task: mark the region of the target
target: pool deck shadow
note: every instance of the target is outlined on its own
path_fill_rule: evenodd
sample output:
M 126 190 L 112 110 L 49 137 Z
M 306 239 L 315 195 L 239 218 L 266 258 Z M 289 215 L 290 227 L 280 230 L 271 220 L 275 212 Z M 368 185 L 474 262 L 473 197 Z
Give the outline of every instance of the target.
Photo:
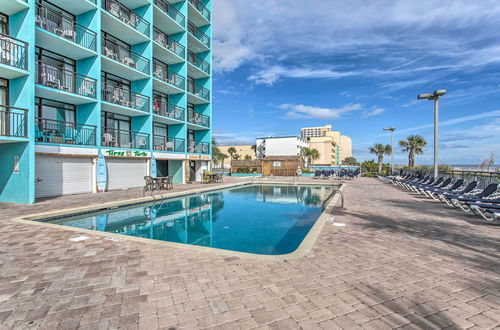
M 134 329 L 250 329 L 255 328 L 278 329 L 350 329 L 361 328 L 384 329 L 460 329 L 471 328 L 492 329 L 500 325 L 500 228 L 486 225 L 441 204 L 418 198 L 375 179 L 361 178 L 347 183 L 344 191 L 345 207 L 327 209 L 327 216 L 345 227 L 333 226 L 330 220 L 325 223 L 310 251 L 302 257 L 286 260 L 259 260 L 158 245 L 126 239 L 118 239 L 87 233 L 87 239 L 76 242 L 69 240 L 82 234 L 67 230 L 13 222 L 12 218 L 29 214 L 136 198 L 142 195 L 142 191 L 123 191 L 97 195 L 70 196 L 43 201 L 35 206 L 0 204 L 0 328 L 81 329 L 115 328 Z M 194 187 L 178 187 L 179 191 L 186 191 Z M 229 179 L 226 183 L 246 181 Z M 300 182 L 315 182 L 302 178 Z

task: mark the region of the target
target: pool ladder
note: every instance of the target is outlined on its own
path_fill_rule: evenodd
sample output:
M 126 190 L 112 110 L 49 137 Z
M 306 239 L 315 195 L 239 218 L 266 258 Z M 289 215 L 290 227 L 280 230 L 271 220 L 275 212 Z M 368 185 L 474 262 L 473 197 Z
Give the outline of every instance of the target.
M 334 190 L 327 199 L 323 202 L 322 207 L 323 211 L 324 210 L 332 198 L 336 196 L 337 195 L 341 196 L 340 197 L 341 202 L 341 206 L 339 207 L 343 208 L 344 206 L 344 198 L 343 193 L 339 190 Z

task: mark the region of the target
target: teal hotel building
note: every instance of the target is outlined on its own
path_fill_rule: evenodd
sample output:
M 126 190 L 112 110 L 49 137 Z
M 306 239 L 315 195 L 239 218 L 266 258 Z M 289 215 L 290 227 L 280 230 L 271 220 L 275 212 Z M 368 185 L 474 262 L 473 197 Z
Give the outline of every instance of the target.
M 201 180 L 202 172 L 211 166 L 212 112 L 211 100 L 212 72 L 212 9 L 211 0 L 0 0 L 0 202 L 33 203 L 38 198 L 140 187 L 144 186 L 144 176 L 172 176 L 174 184 Z

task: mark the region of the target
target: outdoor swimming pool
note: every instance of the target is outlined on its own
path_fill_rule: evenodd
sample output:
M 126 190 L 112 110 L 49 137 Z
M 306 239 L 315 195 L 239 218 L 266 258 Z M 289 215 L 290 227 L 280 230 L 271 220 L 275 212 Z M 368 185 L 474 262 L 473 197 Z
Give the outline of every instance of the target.
M 117 209 L 48 221 L 49 223 L 158 240 L 258 254 L 275 255 L 290 253 L 297 249 L 322 212 L 322 204 L 335 189 L 331 186 L 315 186 L 265 185 L 259 184 L 243 186 L 160 201 L 153 203 Z

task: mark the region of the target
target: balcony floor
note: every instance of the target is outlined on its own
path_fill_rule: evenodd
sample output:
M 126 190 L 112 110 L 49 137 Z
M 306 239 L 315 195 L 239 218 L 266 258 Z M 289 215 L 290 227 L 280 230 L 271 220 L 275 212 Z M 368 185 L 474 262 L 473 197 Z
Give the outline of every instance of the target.
M 123 41 L 131 45 L 132 45 L 149 41 L 149 37 L 137 30 L 131 26 L 123 22 L 111 14 L 106 11 L 102 10 L 101 13 L 102 30 L 103 30 L 113 35 Z
M 205 18 L 188 0 L 188 12 L 189 20 L 197 26 L 199 27 L 203 26 L 211 24 L 210 23 L 210 21 Z
M 189 122 L 187 122 L 188 129 L 197 130 L 210 130 L 210 127 L 207 127 L 200 125 Z
M 29 75 L 29 72 L 25 70 L 11 66 L 4 64 L 0 64 L 0 77 L 7 79 L 12 79 L 27 75 Z
M 102 70 L 124 78 L 132 81 L 137 80 L 146 79 L 149 77 L 149 73 L 147 74 L 142 72 L 127 65 L 121 63 L 103 55 L 102 57 Z
M 57 35 L 36 26 L 36 44 L 46 49 L 61 55 L 77 60 L 93 56 L 97 56 L 99 54 L 97 52 L 79 45 L 72 41 L 61 37 Z
M 156 122 L 159 122 L 170 125 L 174 125 L 183 124 L 184 121 L 182 120 L 178 120 L 168 117 L 162 116 L 157 114 L 153 114 L 155 123 Z
M 153 50 L 154 58 L 156 58 L 169 65 L 179 63 L 181 63 L 185 61 L 183 58 L 172 52 L 168 50 L 155 41 L 154 43 L 153 41 Z
M 206 104 L 211 102 L 204 99 L 189 92 L 187 94 L 187 99 L 188 103 L 199 104 Z
M 178 23 L 165 13 L 158 7 L 155 4 L 153 13 L 154 17 L 153 19 L 157 28 L 168 35 L 177 33 L 182 32 L 186 29 L 184 27 L 178 24 Z
M 132 117 L 141 116 L 145 116 L 150 114 L 151 113 L 135 109 L 120 105 L 104 101 L 102 101 L 101 106 L 102 111 L 112 112 L 112 113 L 129 116 Z
M 153 89 L 157 90 L 161 92 L 169 95 L 172 94 L 177 94 L 184 93 L 185 91 L 168 83 L 154 77 L 153 82 Z
M 199 53 L 203 52 L 210 51 L 210 48 L 202 42 L 197 38 L 192 35 L 192 34 L 188 32 L 188 50 L 190 50 L 195 53 Z
M 84 96 L 69 92 L 53 88 L 38 84 L 36 84 L 35 93 L 37 97 L 45 98 L 51 100 L 72 104 L 77 105 L 83 104 L 94 103 L 98 101 L 93 98 Z
M 211 76 L 205 72 L 194 65 L 188 62 L 188 66 L 187 68 L 188 72 L 188 76 L 189 76 L 195 79 L 207 78 Z

